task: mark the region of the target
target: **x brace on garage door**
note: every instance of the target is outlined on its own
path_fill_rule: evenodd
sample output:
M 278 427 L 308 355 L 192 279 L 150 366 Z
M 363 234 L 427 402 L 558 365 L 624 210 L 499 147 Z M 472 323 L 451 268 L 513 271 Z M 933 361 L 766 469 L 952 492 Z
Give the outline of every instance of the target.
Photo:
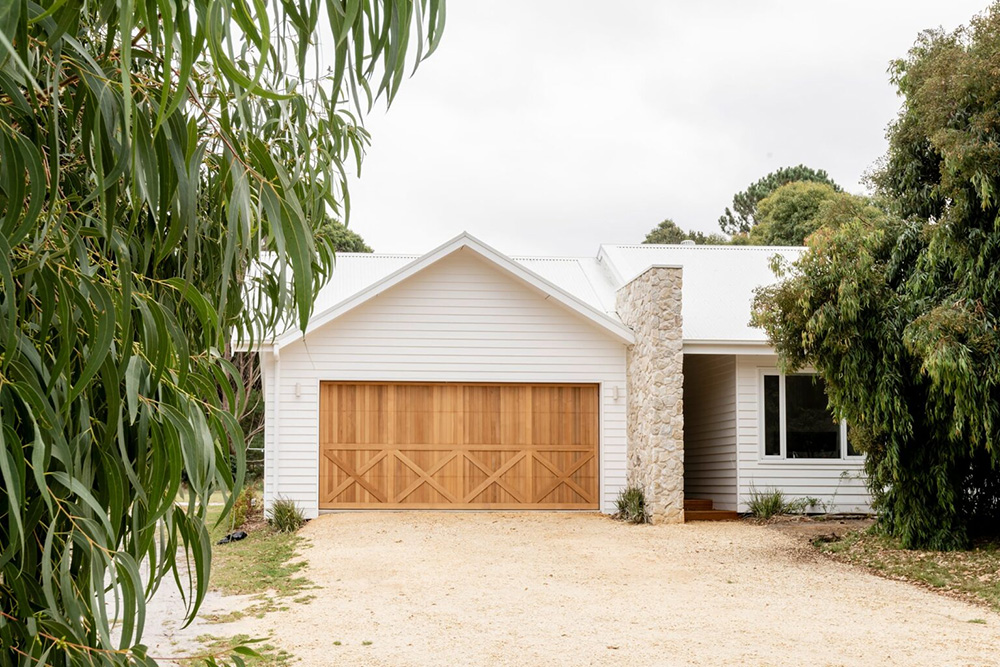
M 320 419 L 320 509 L 397 508 L 430 509 L 598 509 L 599 396 L 597 384 L 555 384 L 361 383 L 321 382 Z

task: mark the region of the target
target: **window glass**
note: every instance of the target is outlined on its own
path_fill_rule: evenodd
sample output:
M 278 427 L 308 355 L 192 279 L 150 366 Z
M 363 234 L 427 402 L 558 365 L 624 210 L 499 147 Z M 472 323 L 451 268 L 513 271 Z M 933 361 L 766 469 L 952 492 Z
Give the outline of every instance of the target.
M 764 453 L 768 456 L 780 456 L 780 404 L 779 375 L 764 375 Z
M 824 384 L 820 378 L 812 375 L 788 375 L 785 379 L 786 458 L 840 458 L 840 426 L 828 408 Z
M 847 449 L 847 456 L 859 456 L 863 453 L 857 449 L 852 441 L 851 431 L 850 428 L 845 426 L 846 431 Z

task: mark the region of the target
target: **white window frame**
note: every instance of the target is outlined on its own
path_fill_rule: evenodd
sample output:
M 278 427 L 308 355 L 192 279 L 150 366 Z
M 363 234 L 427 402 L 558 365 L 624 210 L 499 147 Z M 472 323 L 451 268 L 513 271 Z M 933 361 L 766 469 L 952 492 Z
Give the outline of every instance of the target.
M 775 368 L 768 369 L 760 369 L 758 383 L 759 407 L 759 457 L 765 461 L 793 461 L 797 463 L 817 463 L 841 461 L 854 461 L 863 460 L 863 454 L 848 455 L 847 430 L 846 420 L 841 420 L 839 432 L 840 438 L 840 458 L 788 458 L 786 444 L 786 398 L 785 381 L 786 375 Z M 765 377 L 778 377 L 779 399 L 779 454 L 767 454 L 765 436 L 766 431 L 765 402 Z M 795 376 L 808 376 L 815 377 L 818 373 L 805 371 L 789 374 Z

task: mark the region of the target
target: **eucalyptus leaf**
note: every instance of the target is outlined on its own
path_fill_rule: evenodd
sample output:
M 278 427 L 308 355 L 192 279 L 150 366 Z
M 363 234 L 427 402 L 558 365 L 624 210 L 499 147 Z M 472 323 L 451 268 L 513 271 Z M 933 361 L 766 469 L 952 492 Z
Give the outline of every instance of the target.
M 0 665 L 156 665 L 142 642 L 146 601 L 165 579 L 181 583 L 190 623 L 207 593 L 212 549 L 206 524 L 211 494 L 221 491 L 228 512 L 244 481 L 246 442 L 239 418 L 249 399 L 232 353 L 311 316 L 313 297 L 334 266 L 331 231 L 347 224 L 346 164 L 359 168 L 369 140 L 360 118 L 373 106 L 372 89 L 391 101 L 405 75 L 438 44 L 443 28 L 443 0 L 377 0 L 332 0 L 295 3 L 237 0 L 105 0 L 85 3 L 62 0 L 0 1 L 0 503 Z M 211 657 L 211 663 L 242 662 L 241 652 Z

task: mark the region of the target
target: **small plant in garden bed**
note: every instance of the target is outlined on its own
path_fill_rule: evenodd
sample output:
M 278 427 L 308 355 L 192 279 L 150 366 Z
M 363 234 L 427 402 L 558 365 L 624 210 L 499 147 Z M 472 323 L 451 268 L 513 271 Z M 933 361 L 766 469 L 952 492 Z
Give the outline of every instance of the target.
M 284 533 L 293 533 L 299 530 L 306 522 L 303 514 L 294 502 L 285 498 L 278 498 L 273 503 L 269 514 L 268 521 L 274 530 Z
M 616 512 L 614 516 L 616 519 L 635 524 L 649 523 L 649 515 L 646 506 L 644 491 L 640 488 L 635 486 L 629 486 L 619 492 L 616 502 Z
M 784 514 L 803 514 L 807 508 L 815 508 L 819 503 L 818 499 L 813 498 L 795 499 L 787 499 L 782 491 L 777 489 L 767 489 L 762 491 L 751 486 L 748 507 L 749 512 L 754 518 L 765 520 Z
M 766 520 L 778 515 L 785 513 L 786 507 L 786 502 L 782 491 L 774 489 L 761 491 L 751 486 L 750 493 L 750 498 L 747 504 L 750 514 L 754 517 L 759 519 Z

